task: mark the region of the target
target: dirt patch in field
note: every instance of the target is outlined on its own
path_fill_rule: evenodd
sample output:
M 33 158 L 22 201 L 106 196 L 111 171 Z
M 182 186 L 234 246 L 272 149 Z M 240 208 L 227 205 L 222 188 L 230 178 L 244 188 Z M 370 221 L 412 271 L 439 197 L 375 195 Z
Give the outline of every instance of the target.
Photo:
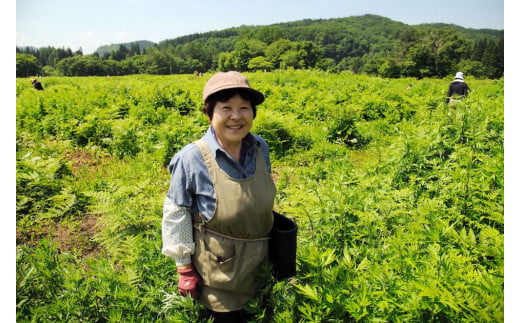
M 101 248 L 97 242 L 93 239 L 95 234 L 98 232 L 97 223 L 97 217 L 93 215 L 86 215 L 76 226 L 72 227 L 59 224 L 57 225 L 53 235 L 56 243 L 61 251 L 78 252 L 85 256 L 95 253 L 100 253 Z
M 76 150 L 66 152 L 64 155 L 64 158 L 71 161 L 71 170 L 73 175 L 76 176 L 80 174 L 94 174 L 98 171 L 100 166 L 104 164 L 107 157 L 97 155 L 86 150 L 82 149 L 74 149 Z
M 39 226 L 26 232 L 22 232 L 17 229 L 16 234 L 16 240 L 17 244 L 33 246 L 37 246 L 39 240 L 43 238 L 52 238 L 61 252 L 69 252 L 79 254 L 83 257 L 100 253 L 103 249 L 94 239 L 94 237 L 100 229 L 97 224 L 98 218 L 94 215 L 87 214 L 81 219 L 76 222 L 67 224 L 55 223 Z

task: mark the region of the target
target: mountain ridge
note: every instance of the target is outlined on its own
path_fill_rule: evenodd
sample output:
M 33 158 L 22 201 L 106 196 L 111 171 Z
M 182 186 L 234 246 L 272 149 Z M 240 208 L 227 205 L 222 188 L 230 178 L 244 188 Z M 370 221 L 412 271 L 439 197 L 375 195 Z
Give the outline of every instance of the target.
M 156 43 L 151 41 L 145 40 L 140 40 L 136 41 L 121 43 L 114 43 L 106 45 L 103 45 L 97 48 L 94 52 L 101 56 L 110 53 L 110 52 L 118 50 L 121 45 L 127 47 L 125 48 L 129 49 L 133 46 L 138 45 L 141 51 L 151 46 L 156 45 Z
M 451 28 L 471 38 L 492 37 L 501 37 L 504 33 L 504 29 L 476 28 L 469 28 L 454 24 L 442 23 L 424 23 L 411 25 L 382 16 L 373 14 L 362 15 L 336 18 L 326 18 L 314 19 L 306 18 L 298 20 L 262 25 L 244 25 L 209 31 L 198 33 L 193 33 L 172 38 L 167 38 L 156 43 L 151 41 L 145 40 L 111 44 L 98 47 L 95 52 L 102 54 L 118 49 L 121 44 L 128 48 L 133 44 L 137 42 L 145 42 L 149 45 L 139 48 L 143 49 L 150 46 L 157 45 L 161 47 L 165 44 L 181 45 L 197 39 L 209 37 L 214 38 L 226 38 L 240 35 L 240 30 L 259 30 L 263 28 L 310 28 L 318 26 L 334 25 L 344 23 L 356 24 L 360 22 L 364 23 L 372 23 L 368 27 L 374 27 L 375 24 L 385 23 L 390 24 L 395 27 L 401 26 L 406 29 L 441 28 Z

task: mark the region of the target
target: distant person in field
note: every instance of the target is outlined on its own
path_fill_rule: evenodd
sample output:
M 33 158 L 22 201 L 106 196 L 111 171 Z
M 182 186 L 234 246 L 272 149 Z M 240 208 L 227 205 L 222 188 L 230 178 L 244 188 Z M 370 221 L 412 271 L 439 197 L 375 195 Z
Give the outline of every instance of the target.
M 450 83 L 446 99 L 446 103 L 453 103 L 458 102 L 469 94 L 470 90 L 469 86 L 467 84 L 464 80 L 464 76 L 463 72 L 457 72 L 453 81 Z
M 202 138 L 187 145 L 174 155 L 168 167 L 171 177 L 169 189 L 163 206 L 162 237 L 163 242 L 162 253 L 174 259 L 177 268 L 179 293 L 199 300 L 207 309 L 216 322 L 246 322 L 253 315 L 243 310 L 247 303 L 255 294 L 261 286 L 257 275 L 263 263 L 268 259 L 269 234 L 273 226 L 273 208 L 275 193 L 275 186 L 272 179 L 268 147 L 263 137 L 250 133 L 258 106 L 264 101 L 264 94 L 250 87 L 245 76 L 235 71 L 217 73 L 208 80 L 203 91 L 204 112 L 210 125 Z
M 36 90 L 43 90 L 43 86 L 42 85 L 40 81 L 39 83 L 39 81 L 35 79 L 31 79 L 31 82 Z

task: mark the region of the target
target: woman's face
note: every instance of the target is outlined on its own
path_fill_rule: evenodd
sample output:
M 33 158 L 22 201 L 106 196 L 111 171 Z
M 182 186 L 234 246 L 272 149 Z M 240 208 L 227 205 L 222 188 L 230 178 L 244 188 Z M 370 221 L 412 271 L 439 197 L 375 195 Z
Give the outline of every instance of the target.
M 212 119 L 210 122 L 215 131 L 218 140 L 222 147 L 227 147 L 241 144 L 242 140 L 249 132 L 252 126 L 253 118 L 253 109 L 251 103 L 237 94 L 225 102 L 217 102 L 214 109 Z

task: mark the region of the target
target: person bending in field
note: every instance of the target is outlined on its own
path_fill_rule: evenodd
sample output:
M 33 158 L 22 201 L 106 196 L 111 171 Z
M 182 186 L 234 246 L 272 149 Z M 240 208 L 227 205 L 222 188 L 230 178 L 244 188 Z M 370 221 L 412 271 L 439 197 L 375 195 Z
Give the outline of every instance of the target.
M 446 99 L 446 103 L 453 103 L 458 102 L 469 94 L 470 90 L 469 86 L 464 82 L 464 76 L 463 72 L 457 72 L 453 81 L 450 83 Z
M 36 90 L 43 90 L 43 86 L 42 85 L 40 81 L 39 83 L 39 81 L 35 79 L 31 79 L 31 82 Z

